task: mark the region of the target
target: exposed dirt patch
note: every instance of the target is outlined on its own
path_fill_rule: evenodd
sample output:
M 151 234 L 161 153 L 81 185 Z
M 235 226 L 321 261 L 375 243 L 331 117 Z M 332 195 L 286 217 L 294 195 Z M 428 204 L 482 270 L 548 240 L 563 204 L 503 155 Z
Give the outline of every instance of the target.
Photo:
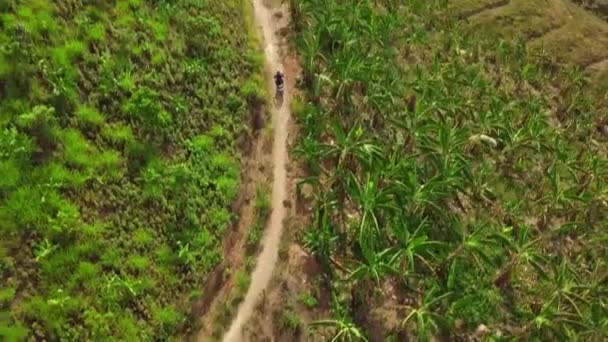
M 608 58 L 604 58 L 596 62 L 592 63 L 587 66 L 588 71 L 593 72 L 602 72 L 608 70 Z
M 328 306 L 330 298 L 320 291 L 320 275 L 315 258 L 307 253 L 299 246 L 292 242 L 293 235 L 285 239 L 281 254 L 281 261 L 274 276 L 260 303 L 256 306 L 254 315 L 245 327 L 243 334 L 246 341 L 309 341 L 311 337 L 306 334 L 310 322 L 322 317 Z M 291 228 L 298 229 L 303 222 L 294 219 L 289 222 Z M 307 299 L 314 302 L 306 304 Z
M 283 100 L 276 103 L 272 111 L 273 122 L 272 126 L 274 135 L 272 151 L 273 179 L 271 207 L 272 211 L 262 244 L 262 251 L 258 257 L 255 268 L 251 276 L 251 282 L 248 290 L 229 329 L 224 337 L 225 341 L 238 341 L 243 340 L 241 329 L 249 320 L 254 311 L 254 306 L 258 303 L 260 295 L 263 294 L 275 270 L 275 266 L 279 258 L 279 248 L 283 227 L 283 221 L 288 211 L 292 210 L 293 194 L 293 183 L 287 173 L 288 150 L 290 127 L 290 105 L 300 71 L 298 60 L 289 54 L 284 33 L 289 24 L 287 6 L 279 1 L 269 1 L 253 0 L 254 13 L 264 38 L 264 49 L 266 57 L 266 77 L 271 94 L 274 90 L 273 75 L 276 70 L 282 70 L 286 76 L 286 91 Z M 198 340 L 204 341 L 204 334 Z
M 252 127 L 254 132 L 249 148 L 249 155 L 243 158 L 241 165 L 241 181 L 239 189 L 239 197 L 233 206 L 233 211 L 238 213 L 239 217 L 238 221 L 230 231 L 224 241 L 223 248 L 225 260 L 216 267 L 205 283 L 202 297 L 195 303 L 191 312 L 192 319 L 199 321 L 199 335 L 198 340 L 207 341 L 211 339 L 215 328 L 216 313 L 220 305 L 228 300 L 235 283 L 236 272 L 232 271 L 242 268 L 246 260 L 246 245 L 247 233 L 252 226 L 255 219 L 255 205 L 254 200 L 258 187 L 270 183 L 271 178 L 270 169 L 264 166 L 272 162 L 270 153 L 264 147 L 271 138 L 264 134 L 259 134 L 259 130 L 263 128 L 264 109 L 258 109 L 256 115 L 261 116 L 261 127 Z M 196 340 L 195 336 L 191 336 L 191 340 Z

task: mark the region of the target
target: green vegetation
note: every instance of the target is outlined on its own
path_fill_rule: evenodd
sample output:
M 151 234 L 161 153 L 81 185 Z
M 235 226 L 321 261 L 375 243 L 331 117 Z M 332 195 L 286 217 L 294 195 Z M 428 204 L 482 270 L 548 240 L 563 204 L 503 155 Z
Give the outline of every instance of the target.
M 59 341 L 112 340 L 164 340 L 178 335 L 186 322 L 184 314 L 191 308 L 187 298 L 221 259 L 221 239 L 234 218 L 229 208 L 237 194 L 239 166 L 235 140 L 246 131 L 250 107 L 261 104 L 263 92 L 259 91 L 261 59 L 250 36 L 241 30 L 247 19 L 243 0 L 212 1 L 208 0 L 152 1 L 130 0 L 94 1 L 9 0 L 0 2 L 0 219 L 0 340 L 21 339 Z
M 251 282 L 250 274 L 251 274 L 254 264 L 255 259 L 247 259 L 242 267 L 236 271 L 228 269 L 227 273 L 235 272 L 234 280 L 234 284 L 226 298 L 222 301 L 218 303 L 218 307 L 213 313 L 213 321 L 211 338 L 215 341 L 220 340 L 225 331 L 229 326 L 239 305 L 246 295 Z
M 298 314 L 291 310 L 285 310 L 282 315 L 281 318 L 281 324 L 283 328 L 289 330 L 293 332 L 298 332 L 300 328 L 301 324 Z
M 258 249 L 263 236 L 265 226 L 270 214 L 271 209 L 271 205 L 269 196 L 270 190 L 268 186 L 259 186 L 256 192 L 254 207 L 255 208 L 253 225 L 248 229 L 246 245 L 248 254 L 254 254 Z
M 302 292 L 298 297 L 298 301 L 303 304 L 310 309 L 313 309 L 317 307 L 318 303 L 318 302 L 317 298 L 313 295 L 307 292 Z
M 333 319 L 317 321 L 312 326 L 333 329 L 335 341 L 365 339 L 383 327 L 382 336 L 410 335 L 426 341 L 432 336 L 469 339 L 483 326 L 496 338 L 531 340 L 577 340 L 598 341 L 608 338 L 608 247 L 608 176 L 606 104 L 608 87 L 592 84 L 580 68 L 556 64 L 553 56 L 527 46 L 525 33 L 505 41 L 493 31 L 470 29 L 443 0 L 369 1 L 291 0 L 295 43 L 304 69 L 303 82 L 306 91 L 296 113 L 302 130 L 297 153 L 311 175 L 302 182 L 315 187 L 312 224 L 303 235 L 304 245 L 314 253 L 325 269 L 326 285 L 338 303 L 332 306 Z M 396 312 L 397 322 L 371 322 L 370 311 L 378 306 Z M 391 283 L 393 290 L 388 294 L 385 285 Z

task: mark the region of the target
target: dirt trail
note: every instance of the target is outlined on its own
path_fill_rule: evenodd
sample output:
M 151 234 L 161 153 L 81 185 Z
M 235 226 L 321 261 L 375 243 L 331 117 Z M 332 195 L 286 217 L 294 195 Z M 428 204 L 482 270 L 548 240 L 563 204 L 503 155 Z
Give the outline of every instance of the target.
M 286 210 L 283 203 L 286 199 L 287 189 L 286 167 L 288 156 L 287 144 L 288 126 L 290 114 L 291 93 L 293 92 L 293 81 L 286 83 L 285 95 L 281 106 L 276 106 L 272 109 L 274 138 L 272 158 L 273 166 L 272 211 L 262 244 L 262 251 L 258 257 L 256 266 L 251 276 L 251 284 L 243 301 L 239 306 L 237 314 L 224 338 L 224 341 L 233 342 L 242 340 L 242 328 L 251 315 L 260 295 L 268 284 L 277 263 L 279 246 Z M 284 68 L 280 54 L 280 44 L 276 32 L 279 28 L 277 24 L 277 18 L 273 14 L 276 5 L 270 4 L 265 4 L 263 0 L 252 0 L 256 22 L 259 26 L 263 37 L 266 60 L 266 76 L 270 94 L 274 94 L 273 73 L 277 70 L 284 71 L 288 80 L 293 80 L 296 75 L 290 75 L 288 70 Z

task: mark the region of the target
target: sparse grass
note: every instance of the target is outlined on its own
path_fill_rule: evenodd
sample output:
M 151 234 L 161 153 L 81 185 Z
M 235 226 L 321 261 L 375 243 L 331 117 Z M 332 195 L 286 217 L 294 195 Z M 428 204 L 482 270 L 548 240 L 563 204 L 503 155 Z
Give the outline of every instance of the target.
M 239 301 L 243 299 L 249 287 L 251 279 L 247 270 L 241 270 L 236 273 L 235 280 L 235 291 L 236 291 L 234 296 L 235 300 Z
M 259 249 L 259 245 L 263 236 L 267 221 L 270 214 L 271 206 L 270 199 L 269 197 L 271 193 L 268 185 L 264 184 L 257 187 L 254 207 L 255 211 L 253 224 L 248 231 L 247 236 L 247 247 L 249 254 L 250 254 Z
M 259 185 L 256 192 L 255 204 L 254 207 L 256 211 L 256 216 L 259 221 L 266 221 L 269 216 L 271 208 L 270 198 L 271 190 L 268 185 L 264 184 L 265 185 Z
M 280 322 L 283 328 L 289 330 L 294 333 L 299 331 L 301 327 L 301 322 L 300 318 L 297 313 L 289 309 L 285 309 L 287 310 L 284 310 L 281 316 L 281 320 Z
M 271 146 L 272 141 L 274 134 L 274 128 L 271 120 L 268 120 L 265 125 L 263 131 L 263 136 L 266 141 L 267 141 L 268 146 Z
M 307 292 L 302 292 L 298 297 L 298 301 L 304 305 L 309 309 L 313 309 L 317 307 L 318 303 L 318 302 L 317 298 L 313 295 Z
M 213 312 L 214 316 L 213 315 L 212 337 L 216 339 L 220 339 L 234 316 L 239 304 L 245 296 L 249 287 L 251 280 L 250 275 L 255 259 L 251 258 L 251 259 L 248 258 L 242 268 L 236 271 L 234 279 L 235 279 L 235 283 L 228 296 L 223 301 L 218 304 L 217 309 Z M 253 260 L 253 263 L 248 262 Z

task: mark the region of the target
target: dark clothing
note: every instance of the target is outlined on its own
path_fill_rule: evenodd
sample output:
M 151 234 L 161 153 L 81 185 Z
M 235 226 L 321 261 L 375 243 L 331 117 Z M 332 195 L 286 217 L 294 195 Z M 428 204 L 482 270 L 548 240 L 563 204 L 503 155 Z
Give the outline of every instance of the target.
M 274 75 L 275 83 L 277 86 L 283 84 L 285 76 L 281 73 L 278 73 Z

